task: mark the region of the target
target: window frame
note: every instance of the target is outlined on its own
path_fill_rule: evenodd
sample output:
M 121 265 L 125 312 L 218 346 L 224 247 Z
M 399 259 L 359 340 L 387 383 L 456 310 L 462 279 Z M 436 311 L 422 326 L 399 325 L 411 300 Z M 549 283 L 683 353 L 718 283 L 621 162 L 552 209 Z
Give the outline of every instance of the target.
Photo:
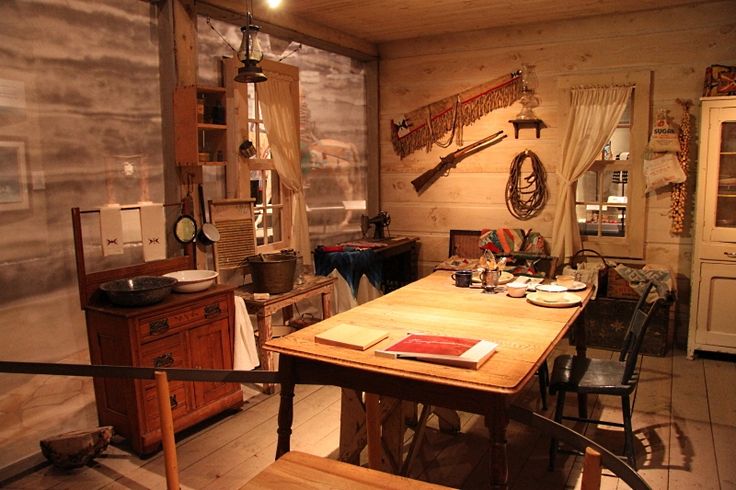
M 596 161 L 594 165 L 606 167 L 606 162 L 617 169 L 622 167 L 629 172 L 629 181 L 627 185 L 627 210 L 626 235 L 622 237 L 581 235 L 582 248 L 592 249 L 607 257 L 637 259 L 643 259 L 645 251 L 646 219 L 646 211 L 647 205 L 643 172 L 643 157 L 651 125 L 651 84 L 652 72 L 648 70 L 628 71 L 571 75 L 562 77 L 558 80 L 558 91 L 561 109 L 560 114 L 560 121 L 568 121 L 571 103 L 570 90 L 576 86 L 633 84 L 630 133 L 629 160 Z M 576 182 L 574 193 L 578 190 Z

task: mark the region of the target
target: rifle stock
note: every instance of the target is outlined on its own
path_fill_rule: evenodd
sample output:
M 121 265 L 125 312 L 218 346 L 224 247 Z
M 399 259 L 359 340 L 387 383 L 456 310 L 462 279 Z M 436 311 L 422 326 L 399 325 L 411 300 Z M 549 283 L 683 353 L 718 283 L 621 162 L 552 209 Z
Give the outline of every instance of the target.
M 474 153 L 496 144 L 508 136 L 499 131 L 498 132 L 457 150 L 441 158 L 439 163 L 434 167 L 426 171 L 412 181 L 411 182 L 417 193 L 420 194 L 443 175 L 458 164 L 464 158 Z

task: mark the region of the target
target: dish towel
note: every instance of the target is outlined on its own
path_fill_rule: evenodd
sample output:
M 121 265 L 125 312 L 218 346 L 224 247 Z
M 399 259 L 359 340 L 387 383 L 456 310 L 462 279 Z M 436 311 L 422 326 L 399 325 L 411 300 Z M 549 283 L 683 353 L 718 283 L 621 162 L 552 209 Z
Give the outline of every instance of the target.
M 245 303 L 242 297 L 235 296 L 235 327 L 234 364 L 234 370 L 251 370 L 259 365 L 259 361 L 253 326 L 247 311 Z
M 123 237 L 122 214 L 120 205 L 116 204 L 109 204 L 99 209 L 100 217 L 100 231 L 102 250 L 103 256 L 116 255 L 120 255 L 124 253 L 123 242 Z
M 141 237 L 143 248 L 143 257 L 145 262 L 166 259 L 166 246 L 165 217 L 163 205 L 159 203 L 139 203 L 140 215 Z

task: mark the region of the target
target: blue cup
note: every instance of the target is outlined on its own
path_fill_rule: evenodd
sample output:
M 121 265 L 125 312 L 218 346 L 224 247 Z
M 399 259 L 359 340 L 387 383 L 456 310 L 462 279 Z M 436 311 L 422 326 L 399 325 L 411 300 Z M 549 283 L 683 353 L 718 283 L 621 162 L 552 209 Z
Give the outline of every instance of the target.
M 451 276 L 455 282 L 456 287 L 470 287 L 472 280 L 472 270 L 458 270 Z

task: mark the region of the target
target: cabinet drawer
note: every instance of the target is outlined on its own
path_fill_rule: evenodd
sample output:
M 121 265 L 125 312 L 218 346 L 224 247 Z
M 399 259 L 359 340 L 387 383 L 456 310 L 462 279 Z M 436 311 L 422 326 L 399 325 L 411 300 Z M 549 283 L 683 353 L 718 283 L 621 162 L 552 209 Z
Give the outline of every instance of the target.
M 141 318 L 138 322 L 138 331 L 142 342 L 149 342 L 173 331 L 196 323 L 202 321 L 214 320 L 227 317 L 228 311 L 228 305 L 227 298 L 222 296 L 217 296 L 207 301 L 203 301 L 191 306 L 175 310 L 165 314 Z
M 144 389 L 144 411 L 146 419 L 146 426 L 149 431 L 160 429 L 160 417 L 158 403 L 156 386 L 154 385 Z M 169 386 L 170 391 L 169 402 L 172 409 L 173 420 L 184 415 L 188 412 L 188 407 L 185 382 L 179 381 L 172 381 Z
M 140 352 L 140 360 L 139 365 L 142 367 L 149 367 L 160 368 L 175 367 L 182 368 L 189 367 L 188 362 L 188 354 L 182 335 L 172 335 L 143 345 L 142 344 Z M 143 386 L 147 389 L 155 384 L 154 380 L 143 380 Z

